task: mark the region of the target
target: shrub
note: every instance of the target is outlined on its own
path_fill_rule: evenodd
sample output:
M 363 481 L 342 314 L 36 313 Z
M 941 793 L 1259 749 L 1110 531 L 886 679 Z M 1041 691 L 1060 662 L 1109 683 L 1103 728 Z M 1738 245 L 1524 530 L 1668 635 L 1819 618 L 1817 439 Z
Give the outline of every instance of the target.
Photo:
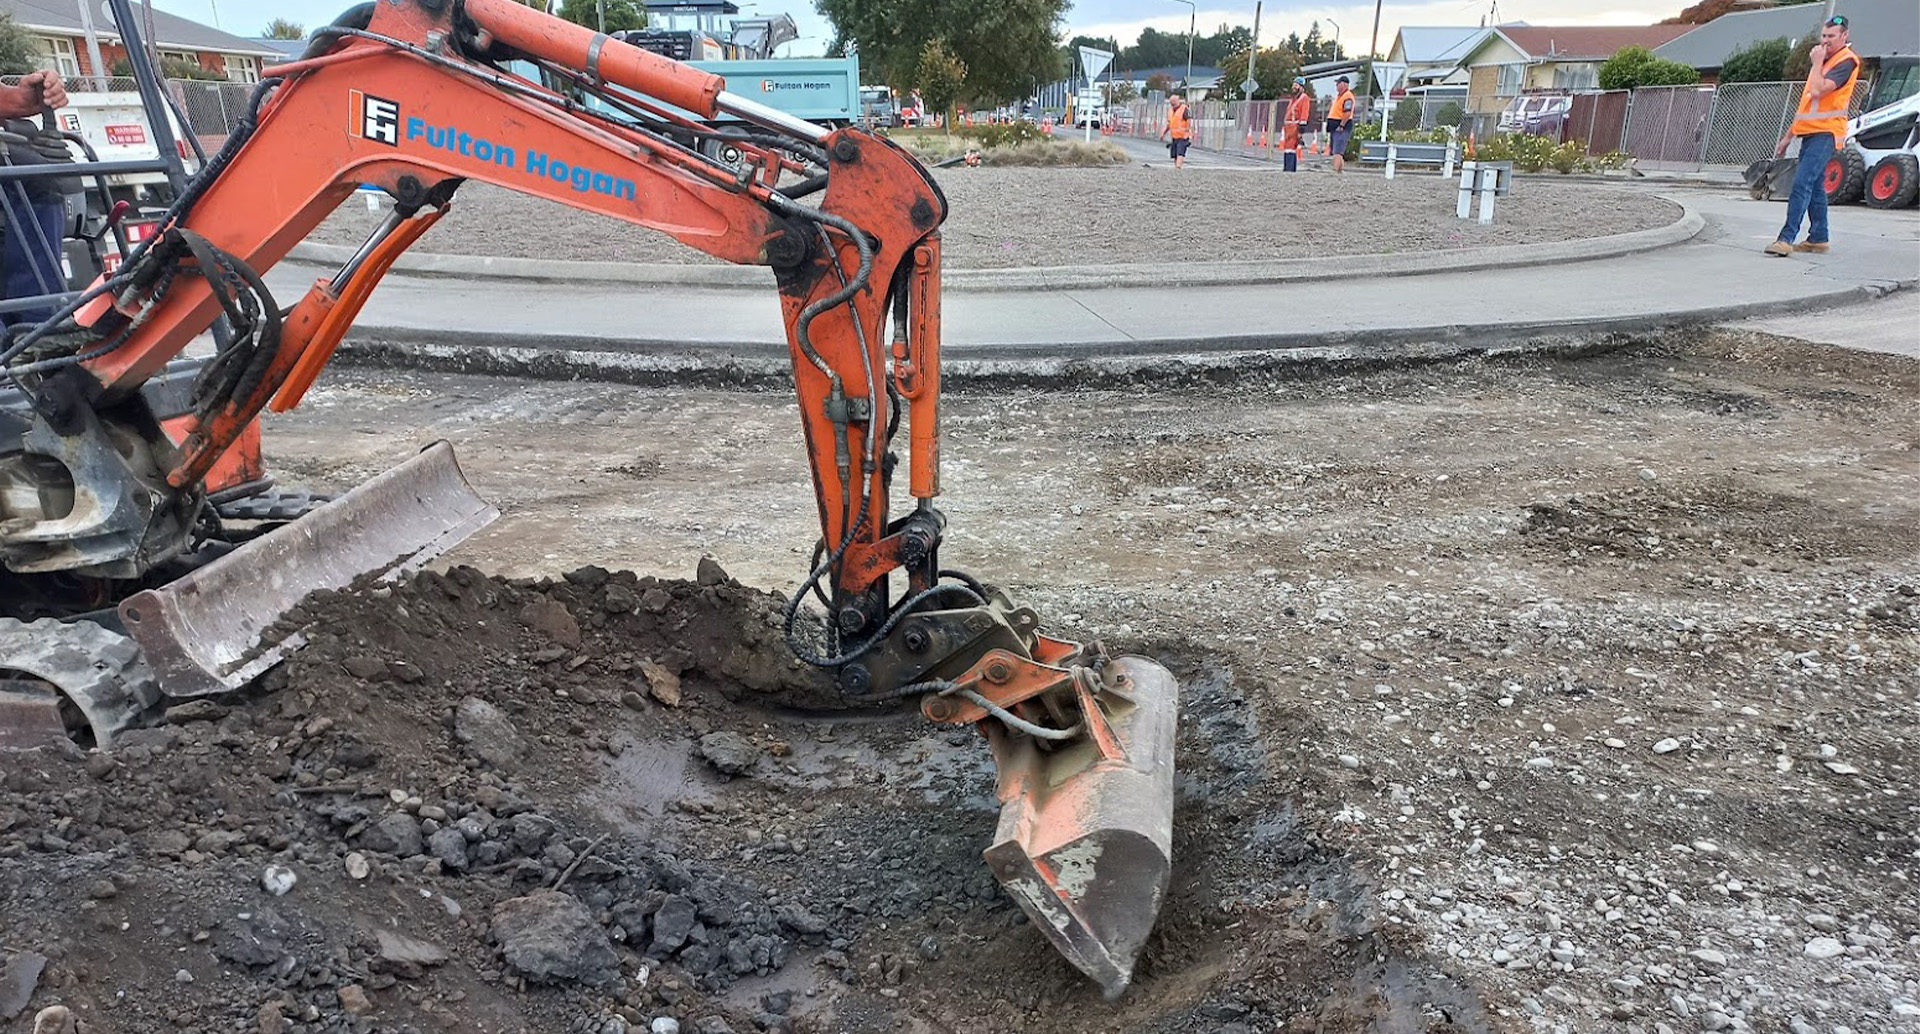
M 988 123 L 955 129 L 955 134 L 978 141 L 981 148 L 991 148 L 1046 140 L 1046 136 L 1037 124 L 1024 121 L 1015 121 L 1007 123 Z
M 1723 63 L 1720 82 L 1775 82 L 1783 79 L 1791 47 L 1785 36 L 1773 39 L 1758 41 L 1747 47 L 1734 51 Z
M 1422 113 L 1420 101 L 1407 97 L 1396 104 L 1390 115 L 1390 127 L 1395 130 L 1405 130 L 1419 128 Z
M 1689 85 L 1699 82 L 1698 72 L 1689 66 L 1670 60 L 1656 57 L 1646 47 L 1630 46 L 1621 49 L 1599 67 L 1598 78 L 1600 87 L 1606 90 L 1631 89 L 1643 86 L 1672 85 Z
M 1458 102 L 1448 102 L 1439 109 L 1436 115 L 1436 125 L 1457 127 L 1465 121 L 1466 115 L 1465 109 Z

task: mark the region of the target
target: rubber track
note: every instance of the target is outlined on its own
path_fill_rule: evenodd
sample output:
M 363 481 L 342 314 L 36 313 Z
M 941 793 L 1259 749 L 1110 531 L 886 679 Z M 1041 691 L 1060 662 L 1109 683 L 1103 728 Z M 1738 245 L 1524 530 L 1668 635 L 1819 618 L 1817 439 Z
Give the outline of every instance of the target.
M 80 709 L 91 726 L 98 746 L 108 750 L 121 732 L 136 725 L 143 714 L 160 699 L 158 687 L 133 640 L 90 622 L 62 622 L 51 618 L 27 622 L 0 617 L 0 668 L 25 672 L 54 686 Z

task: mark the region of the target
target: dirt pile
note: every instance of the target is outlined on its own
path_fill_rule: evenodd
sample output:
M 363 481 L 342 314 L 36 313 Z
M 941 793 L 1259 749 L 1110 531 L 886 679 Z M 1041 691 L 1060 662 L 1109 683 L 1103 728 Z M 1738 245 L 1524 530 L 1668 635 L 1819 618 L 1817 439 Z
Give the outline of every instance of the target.
M 912 714 L 841 711 L 822 677 L 792 660 L 777 632 L 778 599 L 740 586 L 708 561 L 691 583 L 582 568 L 559 580 L 505 581 L 464 567 L 361 594 L 321 594 L 302 605 L 311 643 L 252 694 L 180 705 L 111 754 L 45 751 L 0 756 L 1 1031 L 28 1030 L 37 1011 L 61 1005 L 97 1034 L 174 1030 L 274 1032 L 470 1031 L 488 1032 L 1028 1030 L 1045 1031 L 1481 1029 L 1474 996 L 1407 953 L 1375 920 L 1370 889 L 1292 808 L 1317 793 L 1304 767 L 1262 745 L 1310 740 L 1312 729 L 1261 732 L 1245 693 L 1225 671 L 1181 664 L 1185 687 L 1175 888 L 1133 994 L 1111 1005 L 1055 955 L 1000 892 L 979 859 L 996 815 L 990 763 L 972 731 L 931 729 Z

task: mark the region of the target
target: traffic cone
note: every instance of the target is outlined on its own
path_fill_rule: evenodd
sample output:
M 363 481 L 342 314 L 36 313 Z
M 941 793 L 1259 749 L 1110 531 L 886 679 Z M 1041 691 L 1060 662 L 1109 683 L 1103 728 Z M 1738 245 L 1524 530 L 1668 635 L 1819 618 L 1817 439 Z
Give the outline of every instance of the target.
M 1250 126 L 1246 132 L 1245 146 L 1250 147 L 1254 146 L 1254 135 Z

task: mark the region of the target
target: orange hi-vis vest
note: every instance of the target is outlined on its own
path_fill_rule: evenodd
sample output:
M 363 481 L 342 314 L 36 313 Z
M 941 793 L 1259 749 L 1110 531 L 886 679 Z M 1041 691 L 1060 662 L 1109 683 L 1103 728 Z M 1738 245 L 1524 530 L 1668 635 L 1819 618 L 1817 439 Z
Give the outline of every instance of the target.
M 1839 51 L 1827 58 L 1818 74 L 1824 79 L 1830 69 L 1845 60 L 1852 60 L 1854 65 L 1844 84 L 1819 98 L 1813 96 L 1810 88 L 1804 86 L 1791 133 L 1797 137 L 1829 132 L 1837 142 L 1845 139 L 1850 101 L 1859 77 L 1860 60 L 1850 46 L 1843 46 Z
M 1328 116 L 1330 120 L 1342 122 L 1350 121 L 1354 117 L 1355 95 L 1350 92 L 1342 94 L 1337 92 L 1331 104 Z
M 1170 136 L 1175 139 L 1189 139 L 1191 135 L 1191 126 L 1187 107 L 1183 105 L 1169 108 L 1168 124 Z
M 1287 112 L 1286 121 L 1297 125 L 1304 125 L 1311 118 L 1312 100 L 1308 95 L 1302 93 L 1290 101 Z

